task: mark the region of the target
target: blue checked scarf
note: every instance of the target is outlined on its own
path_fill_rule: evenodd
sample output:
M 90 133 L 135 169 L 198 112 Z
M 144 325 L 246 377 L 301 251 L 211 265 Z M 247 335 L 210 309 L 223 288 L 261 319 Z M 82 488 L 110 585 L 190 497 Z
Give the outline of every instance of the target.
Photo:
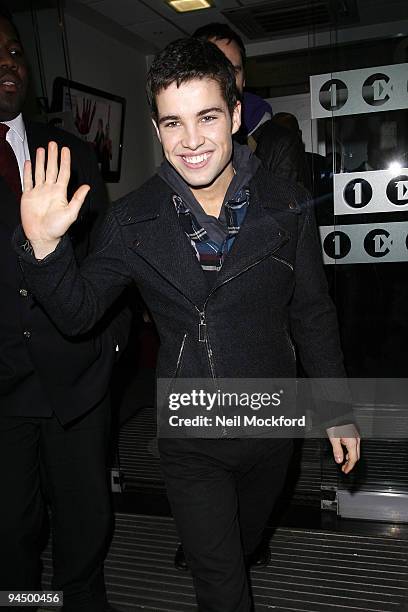
M 260 161 L 247 146 L 234 143 L 233 164 L 236 173 L 228 188 L 220 214 L 218 219 L 206 214 L 198 202 L 187 184 L 165 158 L 158 172 L 159 176 L 174 190 L 173 202 L 179 218 L 180 223 L 200 262 L 207 276 L 211 277 L 219 271 L 227 254 L 231 248 L 235 238 L 244 220 L 249 204 L 249 190 L 247 186 L 259 167 Z
M 193 213 L 180 196 L 176 195 L 173 196 L 173 201 L 180 220 L 181 225 L 192 245 L 203 270 L 207 272 L 218 272 L 221 268 L 225 257 L 231 248 L 237 234 L 245 217 L 249 204 L 249 191 L 248 187 L 244 187 L 231 199 L 224 203 L 224 211 L 226 223 L 227 233 L 225 238 L 222 242 L 218 242 L 210 238 L 207 232 L 198 221 Z

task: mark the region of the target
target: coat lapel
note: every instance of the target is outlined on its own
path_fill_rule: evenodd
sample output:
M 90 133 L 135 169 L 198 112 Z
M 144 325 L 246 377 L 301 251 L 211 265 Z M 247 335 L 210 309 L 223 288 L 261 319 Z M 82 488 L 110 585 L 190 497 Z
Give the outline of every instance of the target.
M 17 198 L 4 179 L 0 176 L 0 223 L 9 228 L 14 229 L 20 222 L 20 203 Z
M 32 164 L 33 170 L 35 169 L 36 149 L 41 146 L 44 146 L 44 143 L 40 142 L 35 132 L 35 128 L 28 120 L 25 124 L 26 131 L 28 144 L 30 155 L 31 162 Z
M 25 126 L 29 150 L 33 173 L 35 172 L 36 152 L 38 147 L 44 147 L 47 154 L 47 149 L 48 143 L 51 139 L 49 132 L 47 130 L 47 124 L 41 124 L 33 123 L 30 121 L 25 121 Z
M 144 259 L 184 295 L 190 301 L 199 307 L 203 304 L 208 294 L 208 283 L 193 249 L 180 224 L 172 199 L 172 192 L 160 178 L 160 184 L 155 181 L 154 195 L 150 194 L 148 201 L 148 210 L 145 202 L 136 203 L 134 216 L 127 222 L 134 224 L 134 234 L 135 238 L 129 246 L 136 254 Z
M 226 258 L 217 278 L 216 287 L 224 283 L 254 265 L 261 260 L 279 249 L 289 238 L 289 234 L 279 223 L 279 209 L 287 209 L 286 205 L 277 201 L 273 202 L 273 208 L 270 204 L 270 197 L 266 200 L 262 199 L 257 189 L 254 180 L 250 187 L 250 202 L 246 216 L 232 247 Z

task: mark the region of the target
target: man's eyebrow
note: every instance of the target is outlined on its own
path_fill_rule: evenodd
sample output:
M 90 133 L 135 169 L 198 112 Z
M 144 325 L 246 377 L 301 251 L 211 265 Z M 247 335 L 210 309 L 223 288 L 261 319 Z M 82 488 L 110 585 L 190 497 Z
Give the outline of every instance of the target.
M 211 108 L 207 108 L 200 111 L 196 114 L 197 117 L 201 117 L 207 115 L 207 114 L 216 112 L 219 113 L 224 113 L 225 111 L 223 108 L 219 107 L 209 107 Z M 162 124 L 168 121 L 178 121 L 180 120 L 180 116 L 176 115 L 165 115 L 159 119 L 159 124 Z
M 171 121 L 176 121 L 180 119 L 180 117 L 176 115 L 165 115 L 159 119 L 159 124 L 166 123 L 164 122 Z
M 210 113 L 218 112 L 219 113 L 223 113 L 225 112 L 223 108 L 219 107 L 212 107 L 210 108 L 204 109 L 200 111 L 197 113 L 197 117 L 200 117 L 206 115 Z

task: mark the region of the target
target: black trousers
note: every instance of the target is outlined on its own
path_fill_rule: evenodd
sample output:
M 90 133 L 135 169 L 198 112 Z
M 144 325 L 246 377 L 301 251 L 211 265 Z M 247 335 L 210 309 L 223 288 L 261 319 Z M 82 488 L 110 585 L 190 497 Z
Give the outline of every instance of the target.
M 200 612 L 248 612 L 253 609 L 244 556 L 253 553 L 259 544 L 269 516 L 283 485 L 293 446 L 291 440 L 263 439 L 187 440 L 160 439 L 159 444 L 162 469 L 172 510 L 188 563 L 192 573 Z
M 110 424 L 110 403 L 107 397 L 93 410 L 69 426 L 63 427 L 56 418 L 0 417 L 0 471 L 2 500 L 0 506 L 0 590 L 40 590 L 41 563 L 40 555 L 46 541 L 47 501 L 51 510 L 51 524 L 53 543 L 53 589 L 64 591 L 64 612 L 102 612 L 106 601 L 103 573 L 103 563 L 109 546 L 112 529 L 112 516 L 106 462 Z

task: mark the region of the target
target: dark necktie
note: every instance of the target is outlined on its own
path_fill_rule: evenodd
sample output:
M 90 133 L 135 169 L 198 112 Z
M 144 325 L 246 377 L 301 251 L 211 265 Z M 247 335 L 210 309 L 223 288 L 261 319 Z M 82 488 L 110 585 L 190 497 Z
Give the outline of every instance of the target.
M 0 122 L 0 174 L 6 182 L 10 188 L 15 194 L 18 200 L 20 200 L 22 193 L 21 181 L 18 163 L 12 147 L 6 139 L 6 135 L 10 127 Z

